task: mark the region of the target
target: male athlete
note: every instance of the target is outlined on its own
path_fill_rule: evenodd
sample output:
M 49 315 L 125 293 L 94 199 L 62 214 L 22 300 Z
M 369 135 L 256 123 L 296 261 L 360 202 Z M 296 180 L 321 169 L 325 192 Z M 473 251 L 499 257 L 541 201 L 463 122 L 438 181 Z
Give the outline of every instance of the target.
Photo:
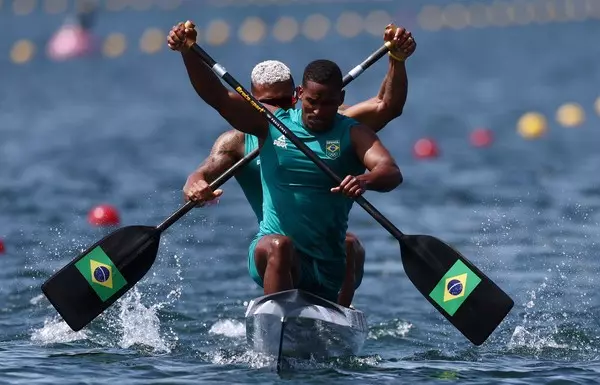
M 231 130 L 222 134 L 214 144 L 211 153 L 193 173 L 189 175 L 183 190 L 185 199 L 203 200 L 207 193 L 210 199 L 215 196 L 207 185 L 215 179 L 234 164 L 259 146 L 258 139 L 254 136 L 242 133 L 236 130 Z M 400 115 L 406 100 L 407 90 L 407 79 L 406 70 L 403 62 L 390 57 L 390 65 L 378 95 L 370 99 L 339 112 L 345 115 L 354 118 L 377 132 L 393 119 Z M 292 108 L 296 103 L 294 82 L 288 67 L 281 62 L 270 60 L 258 64 L 251 72 L 251 91 L 258 100 L 286 109 Z M 348 231 L 345 242 L 347 257 L 346 276 L 338 297 L 338 304 L 345 306 L 349 306 L 357 289 L 362 281 L 364 261 L 364 249 L 356 237 Z M 259 223 L 262 219 L 262 188 L 260 182 L 260 161 L 256 159 L 236 173 L 235 177 L 243 191 L 255 214 Z M 410 33 L 402 28 L 396 28 L 390 24 L 385 29 L 383 37 L 385 41 L 392 41 L 392 54 L 398 58 L 405 59 L 414 52 L 416 45 Z M 216 190 L 216 194 L 220 195 L 223 190 Z
M 402 176 L 394 160 L 372 130 L 353 119 L 338 114 L 337 110 L 343 103 L 344 95 L 341 71 L 335 63 L 325 60 L 314 61 L 307 66 L 298 93 L 302 103 L 302 110 L 285 110 L 263 99 L 263 104 L 320 157 L 339 175 L 346 175 L 341 184 L 332 188 L 330 179 L 299 150 L 289 142 L 238 94 L 228 91 L 206 65 L 188 49 L 196 40 L 196 30 L 180 24 L 171 30 L 168 39 L 170 49 L 181 51 L 188 73 L 197 93 L 236 129 L 256 136 L 261 144 L 261 174 L 263 194 L 263 216 L 258 233 L 249 249 L 249 270 L 253 279 L 269 294 L 293 288 L 303 289 L 336 302 L 345 274 L 346 256 L 344 241 L 346 235 L 348 215 L 353 199 L 363 194 L 365 190 L 389 191 L 401 184 Z M 366 167 L 370 173 L 363 174 Z

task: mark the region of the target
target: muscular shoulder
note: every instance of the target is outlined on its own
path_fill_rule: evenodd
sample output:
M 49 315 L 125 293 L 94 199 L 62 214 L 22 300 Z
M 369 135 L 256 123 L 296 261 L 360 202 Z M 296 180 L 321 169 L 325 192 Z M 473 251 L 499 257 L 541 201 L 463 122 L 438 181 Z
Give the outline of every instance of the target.
M 350 128 L 351 138 L 354 143 L 367 142 L 371 142 L 379 138 L 377 135 L 372 129 L 365 125 L 358 122 Z
M 235 130 L 229 130 L 220 135 L 218 139 L 216 140 L 211 152 L 214 153 L 234 155 L 237 157 L 242 157 L 244 153 L 245 137 L 245 133 Z

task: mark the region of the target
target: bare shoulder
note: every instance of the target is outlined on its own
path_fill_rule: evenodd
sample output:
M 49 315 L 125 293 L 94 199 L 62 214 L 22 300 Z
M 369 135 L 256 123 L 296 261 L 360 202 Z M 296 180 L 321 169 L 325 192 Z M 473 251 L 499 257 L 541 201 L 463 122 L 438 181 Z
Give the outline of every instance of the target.
M 371 128 L 366 125 L 360 123 L 351 127 L 351 137 L 353 141 L 364 141 L 369 140 L 371 141 L 378 140 L 378 136 Z
M 211 153 L 235 155 L 240 157 L 243 156 L 244 151 L 245 139 L 245 135 L 244 133 L 234 129 L 225 132 L 218 137 L 214 144 Z

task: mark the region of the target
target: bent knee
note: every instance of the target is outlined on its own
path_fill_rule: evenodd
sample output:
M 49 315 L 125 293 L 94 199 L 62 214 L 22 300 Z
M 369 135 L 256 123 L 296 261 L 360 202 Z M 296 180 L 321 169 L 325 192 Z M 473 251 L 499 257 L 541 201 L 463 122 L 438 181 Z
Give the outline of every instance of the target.
M 292 240 L 289 237 L 280 235 L 267 235 L 262 238 L 257 246 L 257 251 L 264 255 L 266 261 L 269 265 L 290 266 L 294 263 L 294 248 Z
M 293 252 L 293 243 L 290 237 L 285 236 L 281 235 L 269 235 L 267 241 L 269 253 L 278 252 Z
M 365 253 L 364 249 L 361 243 L 356 235 L 347 231 L 346 235 L 345 242 L 347 253 L 350 257 L 351 254 L 356 257 L 363 257 Z

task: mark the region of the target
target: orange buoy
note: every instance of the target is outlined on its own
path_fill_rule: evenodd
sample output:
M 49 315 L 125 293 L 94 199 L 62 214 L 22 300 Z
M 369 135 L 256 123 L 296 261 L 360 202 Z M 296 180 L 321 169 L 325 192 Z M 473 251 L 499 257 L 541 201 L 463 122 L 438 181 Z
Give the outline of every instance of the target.
M 119 214 L 116 208 L 112 206 L 107 204 L 103 204 L 95 207 L 89 212 L 88 217 L 88 222 L 95 226 L 115 226 L 120 223 L 120 219 Z
M 436 143 L 433 139 L 427 138 L 423 138 L 418 140 L 415 144 L 413 148 L 413 152 L 416 158 L 433 158 L 438 156 L 439 152 L 438 147 Z
M 487 147 L 491 145 L 493 141 L 493 135 L 492 131 L 484 128 L 478 128 L 471 133 L 470 137 L 470 141 L 473 146 L 478 147 Z

